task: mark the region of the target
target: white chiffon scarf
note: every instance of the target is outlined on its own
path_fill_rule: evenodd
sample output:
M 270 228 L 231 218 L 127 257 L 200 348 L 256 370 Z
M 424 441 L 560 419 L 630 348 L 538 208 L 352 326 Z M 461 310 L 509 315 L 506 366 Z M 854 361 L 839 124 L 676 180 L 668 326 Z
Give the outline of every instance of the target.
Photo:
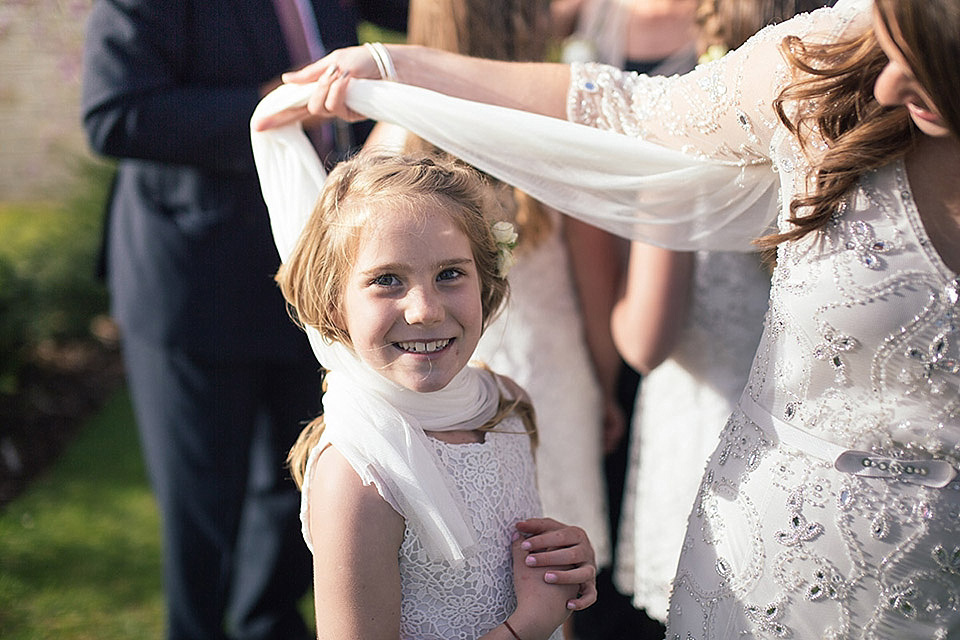
M 473 430 L 494 417 L 499 403 L 499 388 L 491 373 L 472 366 L 465 367 L 443 390 L 420 394 L 394 383 L 370 368 L 347 346 L 324 339 L 315 328 L 305 328 L 316 357 L 326 371 L 326 389 L 323 399 L 325 429 L 324 441 L 330 443 L 344 456 L 365 484 L 374 484 L 382 496 L 405 518 L 407 526 L 416 531 L 430 557 L 458 563 L 469 555 L 476 542 L 475 530 L 468 521 L 462 500 L 452 485 L 424 431 Z M 299 124 L 251 134 L 254 155 L 278 253 L 284 262 L 293 250 L 320 193 L 326 175 L 314 150 Z M 292 86 L 284 86 L 265 97 L 253 117 L 287 107 Z M 306 507 L 314 452 L 306 469 L 302 498 Z M 308 546 L 312 546 L 305 521 L 304 531 Z
M 465 101 L 415 87 L 389 82 L 353 79 L 348 87 L 348 105 L 359 113 L 403 127 L 553 207 L 625 237 L 681 248 L 683 238 L 698 246 L 708 245 L 718 228 L 748 239 L 768 224 L 777 203 L 777 186 L 769 166 L 753 167 L 703 161 L 623 135 L 519 111 Z M 347 346 L 326 340 L 308 326 L 307 335 L 320 364 L 327 370 L 324 403 L 325 438 L 345 457 L 366 485 L 372 483 L 418 534 L 431 557 L 460 562 L 475 544 L 475 533 L 465 518 L 463 506 L 423 431 L 477 427 L 496 412 L 498 390 L 492 375 L 469 366 L 444 389 L 427 395 L 408 391 L 368 368 Z M 315 151 L 299 124 L 251 134 L 257 169 L 281 261 L 287 259 L 309 217 L 326 177 Z M 285 84 L 264 97 L 252 119 L 306 103 L 315 86 Z M 314 457 L 311 453 L 302 490 L 305 508 Z M 306 521 L 303 535 L 312 548 Z
M 636 138 L 541 115 L 459 99 L 417 87 L 382 81 L 351 79 L 346 102 L 355 111 L 376 120 L 396 124 L 558 210 L 620 236 L 678 250 L 701 249 L 756 251 L 750 240 L 767 231 L 777 215 L 779 180 L 768 163 L 743 166 L 735 162 L 701 159 Z M 282 85 L 268 97 L 274 109 L 306 104 L 315 84 L 295 85 Z M 288 169 L 314 163 L 311 149 L 305 142 L 292 151 Z

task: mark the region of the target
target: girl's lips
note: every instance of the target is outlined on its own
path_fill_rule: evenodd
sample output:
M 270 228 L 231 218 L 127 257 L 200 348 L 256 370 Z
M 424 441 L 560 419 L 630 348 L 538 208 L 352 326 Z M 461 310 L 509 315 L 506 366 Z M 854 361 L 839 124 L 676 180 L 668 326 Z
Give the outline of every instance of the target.
M 425 341 L 407 341 L 393 343 L 401 350 L 409 353 L 426 354 L 434 353 L 445 349 L 452 341 L 452 339 L 446 339 Z

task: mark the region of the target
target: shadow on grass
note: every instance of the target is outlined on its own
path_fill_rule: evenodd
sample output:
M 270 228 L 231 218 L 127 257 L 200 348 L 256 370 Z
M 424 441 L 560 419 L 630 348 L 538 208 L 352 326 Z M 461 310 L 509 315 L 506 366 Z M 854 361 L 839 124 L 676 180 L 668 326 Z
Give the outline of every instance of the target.
M 121 390 L 88 423 L 54 467 L 36 479 L 30 489 L 0 512 L 0 636 L 7 640 L 78 639 L 119 640 L 133 638 L 161 638 L 163 630 L 163 604 L 161 590 L 161 557 L 158 514 L 142 465 L 137 434 L 127 395 Z

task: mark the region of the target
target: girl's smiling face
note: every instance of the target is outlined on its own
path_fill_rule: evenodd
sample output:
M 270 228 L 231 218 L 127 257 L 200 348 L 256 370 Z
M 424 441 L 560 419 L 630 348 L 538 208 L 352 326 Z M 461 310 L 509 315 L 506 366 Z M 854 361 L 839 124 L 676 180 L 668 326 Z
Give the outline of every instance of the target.
M 410 390 L 426 393 L 442 389 L 466 366 L 473 354 L 482 332 L 482 310 L 479 277 L 468 238 L 441 205 L 433 200 L 421 200 L 413 205 L 409 203 L 368 221 L 362 232 L 355 260 L 345 286 L 343 314 L 345 327 L 358 356 L 381 375 Z
M 887 107 L 904 106 L 920 131 L 933 137 L 943 137 L 952 135 L 945 121 L 938 112 L 930 97 L 917 80 L 906 59 L 882 20 L 878 10 L 874 9 L 874 31 L 879 45 L 889 61 L 879 75 L 874 86 L 874 95 L 880 104 Z

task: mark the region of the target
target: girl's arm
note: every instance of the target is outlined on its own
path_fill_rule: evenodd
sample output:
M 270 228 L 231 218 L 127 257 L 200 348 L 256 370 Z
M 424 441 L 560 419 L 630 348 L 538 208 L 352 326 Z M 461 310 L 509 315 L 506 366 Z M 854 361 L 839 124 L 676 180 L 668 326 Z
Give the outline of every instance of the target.
M 314 586 L 317 635 L 318 639 L 363 638 L 367 640 L 395 640 L 399 637 L 401 592 L 398 555 L 404 532 L 404 519 L 381 497 L 373 485 L 364 486 L 348 462 L 333 447 L 328 447 L 317 460 L 309 491 L 309 529 L 314 551 Z
M 642 374 L 647 374 L 670 355 L 683 328 L 688 310 L 694 260 L 694 253 L 671 251 L 643 243 L 632 243 L 624 290 L 614 308 L 611 320 L 613 338 L 621 355 L 627 363 Z

